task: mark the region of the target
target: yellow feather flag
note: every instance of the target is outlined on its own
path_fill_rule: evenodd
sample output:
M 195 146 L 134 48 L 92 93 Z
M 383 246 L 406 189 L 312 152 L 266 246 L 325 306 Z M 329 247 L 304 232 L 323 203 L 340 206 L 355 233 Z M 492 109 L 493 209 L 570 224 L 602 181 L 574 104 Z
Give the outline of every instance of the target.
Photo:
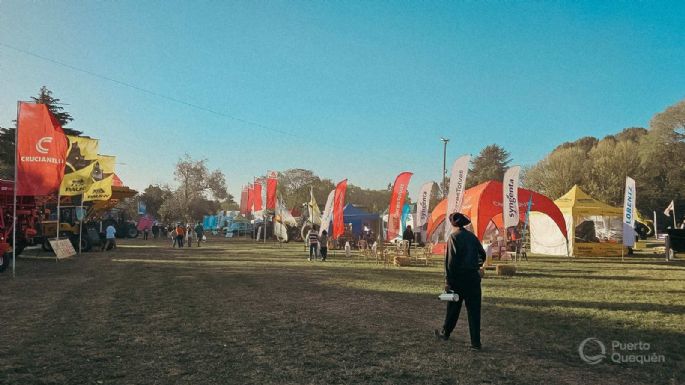
M 105 155 L 98 155 L 98 156 L 97 160 L 101 169 L 104 175 L 105 174 L 106 175 L 114 173 L 116 157 L 115 156 Z
M 99 140 L 87 137 L 82 137 L 67 135 L 68 143 L 66 162 L 66 171 L 70 172 L 81 169 L 89 165 L 91 161 L 97 159 L 98 157 Z
M 114 175 L 113 174 L 101 180 L 93 182 L 90 186 L 85 192 L 83 196 L 83 201 L 96 201 L 109 200 L 112 195 L 112 184 Z
M 88 166 L 69 173 L 65 173 L 60 186 L 60 190 L 59 194 L 63 196 L 70 196 L 81 195 L 93 183 L 93 179 L 92 175 L 94 170 L 95 162 L 91 162 Z

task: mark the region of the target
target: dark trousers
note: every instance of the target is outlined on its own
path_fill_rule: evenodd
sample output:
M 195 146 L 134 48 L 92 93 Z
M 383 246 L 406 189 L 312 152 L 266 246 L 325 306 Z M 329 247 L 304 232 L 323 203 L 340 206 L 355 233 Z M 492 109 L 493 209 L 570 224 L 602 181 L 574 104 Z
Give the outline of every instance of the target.
M 311 258 L 315 258 L 317 257 L 317 253 L 318 243 L 311 243 L 309 247 L 309 257 Z
M 143 234 L 144 238 L 142 239 L 147 240 L 148 240 L 148 231 L 144 231 Z
M 480 276 L 477 270 L 461 272 L 449 279 L 449 284 L 452 290 L 458 294 L 460 298 L 457 302 L 448 302 L 446 314 L 443 329 L 444 334 L 448 336 L 452 333 L 457 323 L 463 302 L 465 302 L 468 318 L 470 337 L 472 346 L 480 346 L 481 294 Z
M 327 247 L 321 247 L 320 252 L 322 260 L 325 260 L 327 256 Z
M 176 236 L 176 243 L 180 249 L 181 248 L 183 247 L 184 241 L 183 243 L 184 237 L 182 236 Z

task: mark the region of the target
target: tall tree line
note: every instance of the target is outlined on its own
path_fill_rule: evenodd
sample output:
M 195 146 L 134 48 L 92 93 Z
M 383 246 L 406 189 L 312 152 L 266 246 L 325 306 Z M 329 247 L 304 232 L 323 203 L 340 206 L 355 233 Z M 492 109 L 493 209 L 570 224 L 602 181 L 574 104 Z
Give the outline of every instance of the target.
M 615 206 L 622 205 L 626 175 L 636 180 L 638 210 L 650 220 L 652 211 L 656 211 L 661 219 L 660 223 L 664 224 L 663 210 L 672 199 L 681 210 L 678 216 L 682 218 L 685 204 L 685 101 L 683 100 L 654 115 L 649 124 L 649 128 L 628 128 L 615 135 L 610 135 L 600 140 L 593 137 L 584 137 L 574 142 L 564 143 L 556 148 L 542 160 L 525 170 L 524 186 L 542 193 L 553 199 L 560 197 L 576 184 L 595 198 Z

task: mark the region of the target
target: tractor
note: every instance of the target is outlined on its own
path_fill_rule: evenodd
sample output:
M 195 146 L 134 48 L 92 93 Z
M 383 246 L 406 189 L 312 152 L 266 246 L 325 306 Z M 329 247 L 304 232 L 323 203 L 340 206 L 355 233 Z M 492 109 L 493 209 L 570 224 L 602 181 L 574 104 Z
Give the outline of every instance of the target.
M 12 250 L 14 243 L 14 223 L 13 219 L 14 207 L 13 201 L 14 197 L 14 185 L 12 181 L 0 180 L 0 272 L 4 271 L 9 265 L 12 258 Z M 18 256 L 26 246 L 35 244 L 36 239 L 38 232 L 40 214 L 34 197 L 17 197 L 17 204 L 16 208 L 17 220 L 17 224 L 16 235 L 17 239 L 15 251 Z

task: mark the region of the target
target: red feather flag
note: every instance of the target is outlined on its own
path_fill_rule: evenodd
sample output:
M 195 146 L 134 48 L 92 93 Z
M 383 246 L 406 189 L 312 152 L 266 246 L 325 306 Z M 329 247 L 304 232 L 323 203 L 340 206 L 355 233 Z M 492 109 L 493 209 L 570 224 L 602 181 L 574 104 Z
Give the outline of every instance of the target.
M 402 210 L 407 193 L 407 188 L 410 180 L 413 173 L 409 172 L 403 172 L 398 175 L 394 184 L 389 207 L 388 216 L 388 223 L 386 240 L 390 241 L 399 235 Z
M 246 214 L 247 214 L 251 213 L 253 208 L 254 202 L 254 195 L 253 186 L 252 184 L 248 184 L 247 191 L 247 201 Z
M 67 148 L 67 139 L 60 125 L 44 104 L 38 104 L 19 102 L 18 110 L 16 163 L 17 167 L 16 186 L 17 195 L 43 196 L 52 194 L 59 189 L 64 173 Z
M 266 193 L 266 208 L 275 210 L 276 204 L 277 177 L 277 172 L 270 172 L 268 176 L 267 182 Z
M 253 193 L 254 211 L 261 211 L 262 209 L 262 179 L 258 179 L 255 181 Z
M 347 184 L 347 178 L 337 184 L 334 196 L 333 213 L 333 239 L 336 239 L 340 236 L 344 234 L 344 222 L 343 211 L 345 203 L 345 196 Z
M 241 191 L 240 208 L 240 214 L 245 215 L 247 214 L 247 199 L 248 201 L 247 194 L 247 187 L 244 186 Z

